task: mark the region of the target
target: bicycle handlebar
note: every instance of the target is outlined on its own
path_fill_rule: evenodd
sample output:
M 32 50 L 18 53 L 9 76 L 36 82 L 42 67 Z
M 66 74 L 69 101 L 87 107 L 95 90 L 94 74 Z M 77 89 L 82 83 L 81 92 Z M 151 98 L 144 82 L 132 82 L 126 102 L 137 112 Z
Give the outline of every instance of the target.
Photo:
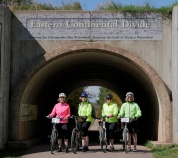
M 88 117 L 86 116 L 79 116 L 71 115 L 69 118 L 73 119 L 76 118 L 86 119 Z
M 109 118 L 112 118 L 109 116 L 100 116 L 95 119 Z M 112 115 L 112 117 L 113 117 L 113 116 Z
M 45 118 L 52 119 L 53 118 L 57 118 L 61 120 L 64 120 L 65 118 L 54 117 L 52 116 L 53 117 L 49 116 L 45 116 Z M 69 118 L 68 116 L 67 118 Z

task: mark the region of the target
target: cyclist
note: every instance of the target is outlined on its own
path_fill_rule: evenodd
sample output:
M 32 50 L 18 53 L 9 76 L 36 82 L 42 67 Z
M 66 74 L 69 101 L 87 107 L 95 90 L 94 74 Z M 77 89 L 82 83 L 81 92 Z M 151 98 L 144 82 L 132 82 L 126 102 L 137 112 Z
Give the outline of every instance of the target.
M 122 104 L 120 111 L 118 115 L 118 118 L 122 117 L 129 118 L 133 119 L 133 122 L 129 123 L 128 126 L 129 133 L 128 146 L 128 151 L 131 151 L 131 135 L 132 135 L 134 146 L 134 150 L 133 148 L 134 153 L 136 151 L 137 139 L 137 133 L 138 129 L 137 120 L 142 114 L 139 106 L 135 101 L 134 103 L 134 94 L 132 92 L 128 92 L 127 91 L 125 100 L 126 102 Z
M 70 113 L 70 106 L 65 102 L 66 98 L 66 94 L 64 93 L 60 93 L 59 96 L 58 100 L 59 104 L 58 102 L 54 107 L 52 111 L 48 116 L 49 117 L 57 116 L 55 117 L 59 118 L 63 118 L 62 119 L 59 124 L 58 123 L 57 129 L 59 133 L 58 138 L 58 143 L 59 147 L 58 152 L 61 152 L 62 150 L 62 138 L 64 138 L 64 143 L 66 148 L 66 152 L 68 152 L 68 118 L 71 114 Z
M 91 115 L 92 113 L 92 106 L 87 100 L 88 94 L 86 92 L 82 92 L 80 96 L 81 102 L 79 105 L 78 110 L 78 114 L 79 116 L 83 116 L 84 119 L 83 122 L 79 123 L 79 126 L 82 132 L 82 151 L 84 152 L 89 150 L 88 145 L 89 145 L 89 141 L 88 130 L 90 126 L 92 119 Z
M 102 116 L 107 116 L 110 118 L 106 118 L 106 125 L 107 137 L 109 140 L 110 148 L 107 150 L 112 151 L 114 151 L 114 145 L 113 147 L 114 141 L 114 130 L 118 121 L 117 117 L 119 109 L 118 111 L 118 105 L 112 101 L 113 96 L 111 95 L 113 94 L 107 94 L 106 97 L 106 103 L 103 104 L 102 111 Z

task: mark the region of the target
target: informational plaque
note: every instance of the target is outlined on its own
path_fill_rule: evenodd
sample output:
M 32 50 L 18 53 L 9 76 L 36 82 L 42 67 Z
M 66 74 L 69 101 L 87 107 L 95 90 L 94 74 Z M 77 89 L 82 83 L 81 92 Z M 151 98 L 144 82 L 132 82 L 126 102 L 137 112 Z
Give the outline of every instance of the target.
M 38 108 L 38 106 L 36 105 L 22 104 L 21 103 L 20 114 L 20 120 L 22 121 L 37 120 Z
M 133 15 L 129 14 L 125 15 L 120 13 L 103 13 L 89 12 L 81 14 L 77 13 L 73 14 L 64 12 L 66 13 L 43 13 L 35 14 L 30 13 L 28 14 L 21 14 L 20 20 L 22 24 L 21 27 L 21 37 L 20 35 L 21 40 L 95 40 L 93 41 L 100 40 L 162 40 L 162 18 L 160 14 L 141 14 L 143 15 L 135 14 Z

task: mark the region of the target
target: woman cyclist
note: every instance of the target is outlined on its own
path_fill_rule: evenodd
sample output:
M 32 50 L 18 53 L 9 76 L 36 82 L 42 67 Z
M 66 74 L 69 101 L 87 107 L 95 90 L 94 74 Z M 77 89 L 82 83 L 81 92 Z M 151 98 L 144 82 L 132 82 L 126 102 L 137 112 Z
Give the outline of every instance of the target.
M 79 105 L 78 110 L 78 114 L 79 116 L 83 116 L 83 118 L 85 118 L 83 122 L 78 124 L 80 125 L 79 126 L 82 132 L 82 151 L 84 152 L 89 150 L 88 146 L 89 144 L 88 130 L 90 126 L 92 119 L 91 115 L 92 113 L 92 106 L 87 100 L 87 98 L 88 96 L 86 92 L 82 92 L 80 96 L 81 102 Z
M 133 148 L 134 153 L 136 151 L 137 139 L 137 132 L 138 128 L 137 130 L 137 120 L 141 115 L 141 111 L 139 105 L 135 102 L 134 101 L 134 94 L 132 92 L 128 92 L 127 94 L 126 92 L 126 102 L 122 104 L 120 111 L 118 115 L 118 118 L 122 117 L 129 118 L 133 119 L 133 122 L 129 123 L 128 126 L 129 134 L 128 147 L 128 151 L 131 151 L 131 135 L 132 135 L 134 146 L 134 150 Z
M 114 150 L 114 145 L 113 147 L 114 141 L 114 130 L 118 121 L 117 117 L 118 113 L 118 105 L 112 101 L 113 96 L 111 95 L 113 94 L 107 94 L 106 97 L 106 103 L 103 104 L 102 112 L 102 116 L 109 116 L 109 118 L 106 118 L 106 123 L 107 137 L 109 140 L 110 148 L 107 150 L 112 151 Z
M 58 103 L 54 107 L 52 111 L 47 117 L 51 117 L 56 116 L 56 118 L 62 118 L 62 119 L 59 124 L 58 123 L 57 129 L 60 134 L 58 136 L 58 143 L 59 147 L 58 152 L 61 152 L 62 150 L 62 138 L 64 138 L 64 143 L 66 148 L 66 152 L 68 152 L 68 118 L 71 114 L 70 113 L 70 107 L 65 101 L 66 97 L 65 93 L 60 93 L 59 96 Z

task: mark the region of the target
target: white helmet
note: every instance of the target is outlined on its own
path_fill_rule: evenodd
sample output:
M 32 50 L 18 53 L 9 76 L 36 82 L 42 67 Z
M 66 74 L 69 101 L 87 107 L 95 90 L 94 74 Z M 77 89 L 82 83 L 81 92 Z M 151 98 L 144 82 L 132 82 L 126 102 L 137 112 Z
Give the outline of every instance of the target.
M 130 95 L 134 97 L 134 94 L 131 92 L 127 92 L 126 95 L 126 97 Z
M 66 94 L 64 93 L 60 93 L 59 95 L 59 99 L 61 97 L 65 97 L 66 99 Z

